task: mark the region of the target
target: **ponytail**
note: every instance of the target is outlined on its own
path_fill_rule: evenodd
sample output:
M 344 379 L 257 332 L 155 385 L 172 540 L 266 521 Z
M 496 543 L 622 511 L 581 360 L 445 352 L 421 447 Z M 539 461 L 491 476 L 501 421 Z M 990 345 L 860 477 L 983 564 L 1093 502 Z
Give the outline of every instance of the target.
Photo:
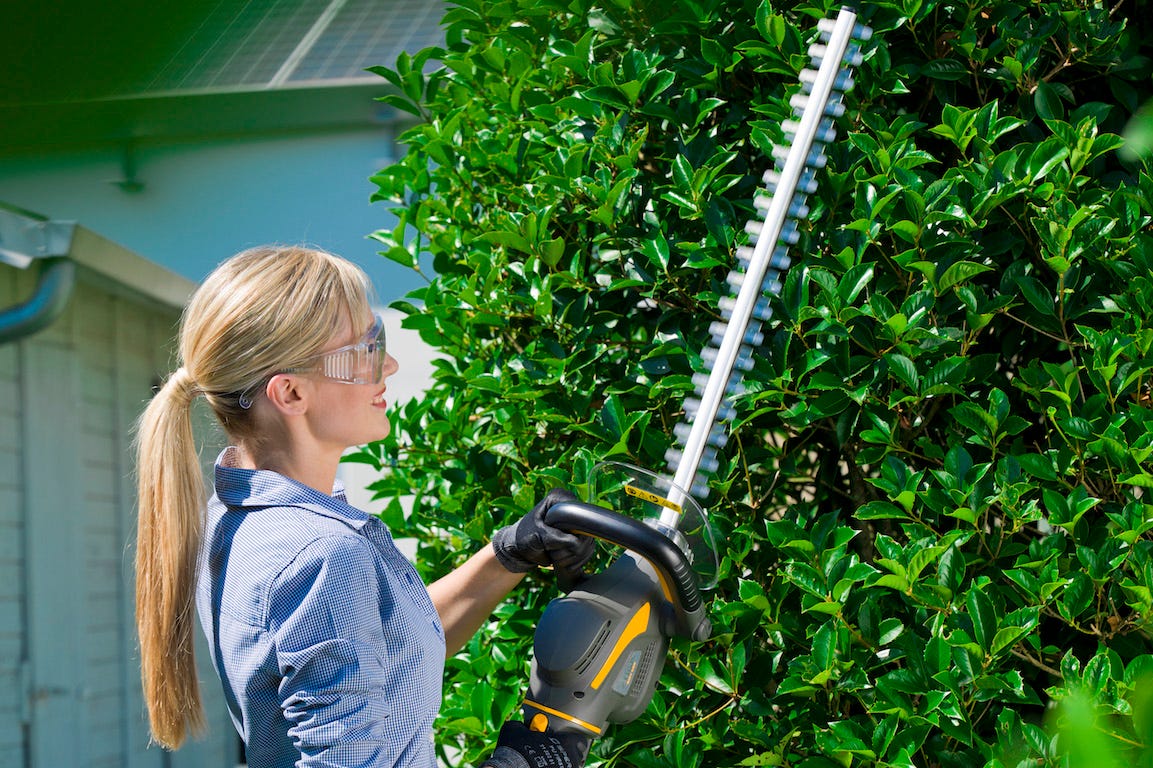
M 197 558 L 203 531 L 204 485 L 192 429 L 191 405 L 197 391 L 191 376 L 182 366 L 170 377 L 149 404 L 139 422 L 137 434 L 137 473 L 139 514 L 136 561 L 136 620 L 140 645 L 143 689 L 154 740 L 168 750 L 180 747 L 187 735 L 203 732 L 204 722 L 193 650 L 194 606 Z

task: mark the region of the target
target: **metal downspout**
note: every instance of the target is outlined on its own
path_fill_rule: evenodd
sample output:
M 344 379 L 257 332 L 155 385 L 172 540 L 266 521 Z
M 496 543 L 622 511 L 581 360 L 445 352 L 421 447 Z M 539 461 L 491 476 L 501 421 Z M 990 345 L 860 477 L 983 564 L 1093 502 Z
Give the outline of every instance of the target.
M 34 261 L 40 262 L 40 272 L 37 286 L 32 296 L 23 302 L 0 311 L 0 344 L 16 341 L 39 331 L 51 324 L 65 309 L 74 289 L 76 278 L 76 265 L 69 257 L 75 225 L 71 223 L 49 221 L 32 218 L 21 212 L 0 208 L 0 262 L 26 269 Z
M 19 305 L 0 311 L 0 344 L 18 340 L 50 325 L 65 309 L 72 293 L 75 282 L 76 264 L 66 257 L 42 258 L 39 282 L 33 296 Z

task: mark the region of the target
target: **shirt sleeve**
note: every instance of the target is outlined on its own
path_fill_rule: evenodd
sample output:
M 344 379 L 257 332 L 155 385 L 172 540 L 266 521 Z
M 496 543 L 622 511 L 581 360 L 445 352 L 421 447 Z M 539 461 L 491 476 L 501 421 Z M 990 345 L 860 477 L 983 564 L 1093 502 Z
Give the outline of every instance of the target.
M 384 647 L 377 570 L 370 543 L 354 535 L 322 538 L 309 544 L 277 578 L 268 604 L 280 676 L 279 695 L 290 738 L 301 753 L 300 768 L 352 768 L 356 766 L 388 767 L 395 763 L 396 753 L 387 736 L 387 720 L 390 714 L 386 669 L 377 649 Z

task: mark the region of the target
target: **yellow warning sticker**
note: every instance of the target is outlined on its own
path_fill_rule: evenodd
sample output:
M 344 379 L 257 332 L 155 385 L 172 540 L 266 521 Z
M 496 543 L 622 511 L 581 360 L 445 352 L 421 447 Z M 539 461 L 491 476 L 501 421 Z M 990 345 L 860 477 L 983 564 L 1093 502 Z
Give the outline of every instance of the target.
M 682 506 L 667 499 L 645 490 L 629 485 L 625 485 L 624 490 L 629 495 L 658 505 L 672 510 L 678 513 L 682 513 Z

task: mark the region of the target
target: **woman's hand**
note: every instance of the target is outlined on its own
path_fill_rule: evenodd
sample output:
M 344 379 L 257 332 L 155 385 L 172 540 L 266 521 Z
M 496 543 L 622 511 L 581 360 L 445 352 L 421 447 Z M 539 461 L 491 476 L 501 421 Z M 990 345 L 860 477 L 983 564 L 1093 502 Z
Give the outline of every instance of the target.
M 545 524 L 544 517 L 549 508 L 556 503 L 578 500 L 573 494 L 563 490 L 553 490 L 518 522 L 497 531 L 490 545 L 485 547 L 459 567 L 427 587 L 445 632 L 447 655 L 451 656 L 463 647 L 488 617 L 497 604 L 523 579 L 526 572 L 539 565 L 553 565 L 569 573 L 577 570 L 592 556 L 596 540 L 586 536 L 572 534 Z
M 564 733 L 551 734 L 532 731 L 520 721 L 509 721 L 502 727 L 496 749 L 491 757 L 482 764 L 481 768 L 581 768 L 587 755 L 589 740 L 574 734 Z
M 496 531 L 493 536 L 492 543 L 498 559 L 507 570 L 514 573 L 523 573 L 539 566 L 554 566 L 564 571 L 571 572 L 578 570 L 593 554 L 595 543 L 594 538 L 567 532 L 546 523 L 545 516 L 550 507 L 558 503 L 579 501 L 575 495 L 564 489 L 553 489 L 519 521 Z

